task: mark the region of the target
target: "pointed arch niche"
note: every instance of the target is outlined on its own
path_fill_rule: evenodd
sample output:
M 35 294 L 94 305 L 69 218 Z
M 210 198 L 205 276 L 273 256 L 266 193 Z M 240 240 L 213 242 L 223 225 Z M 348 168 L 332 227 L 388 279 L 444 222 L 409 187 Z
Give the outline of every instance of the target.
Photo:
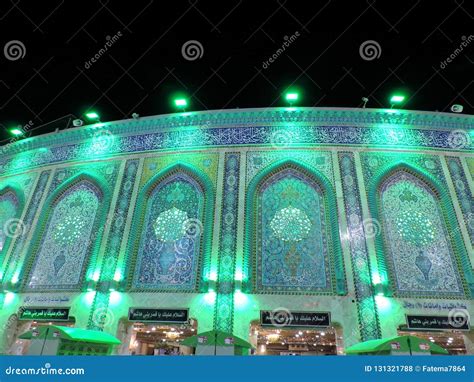
M 23 227 L 20 221 L 18 220 L 23 208 L 23 197 L 17 190 L 9 186 L 0 190 L 0 259 L 5 256 L 12 238 L 19 234 Z
M 187 166 L 180 164 L 166 169 L 159 173 L 145 185 L 139 197 L 139 207 L 134 218 L 135 224 L 134 230 L 136 239 L 133 244 L 132 256 L 133 260 L 131 267 L 133 274 L 130 281 L 131 290 L 144 291 L 193 291 L 198 289 L 201 279 L 200 275 L 204 273 L 210 256 L 210 243 L 212 227 L 213 205 L 214 199 L 212 185 L 207 177 L 196 170 Z
M 96 184 L 95 179 L 85 175 L 79 176 L 52 195 L 45 207 L 45 211 L 39 226 L 37 245 L 33 250 L 34 255 L 25 289 L 30 290 L 71 290 L 80 288 L 88 261 L 94 249 L 98 247 L 97 243 L 100 239 L 98 223 L 100 219 L 99 215 L 103 215 L 101 207 L 104 197 L 101 187 Z
M 371 209 L 372 215 L 380 222 L 382 229 L 381 235 L 376 236 L 376 245 L 379 264 L 385 279 L 388 271 L 391 285 L 399 296 L 429 296 L 444 297 L 464 296 L 464 292 L 454 237 L 458 228 L 448 221 L 447 216 L 450 212 L 451 207 L 447 205 L 442 195 L 444 191 L 435 181 L 414 168 L 401 164 L 388 170 L 378 181 L 371 196 L 376 202 Z
M 337 211 L 334 191 L 329 181 L 321 174 L 303 165 L 290 161 L 284 161 L 268 168 L 254 178 L 248 188 L 246 234 L 247 258 L 252 259 L 249 265 L 251 269 L 253 290 L 258 293 L 284 293 L 293 292 L 327 294 L 345 294 L 344 269 L 338 232 Z

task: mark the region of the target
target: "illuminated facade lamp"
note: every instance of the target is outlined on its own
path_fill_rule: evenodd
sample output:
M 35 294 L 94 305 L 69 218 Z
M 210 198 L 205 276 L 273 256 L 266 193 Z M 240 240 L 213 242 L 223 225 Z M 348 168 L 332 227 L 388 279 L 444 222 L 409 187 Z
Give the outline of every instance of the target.
M 392 109 L 395 105 L 399 105 L 405 100 L 405 96 L 401 95 L 393 95 L 390 100 L 391 107 Z
M 94 111 L 90 111 L 86 113 L 85 112 L 85 117 L 90 121 L 94 122 L 98 122 L 100 121 L 100 117 L 98 113 Z
M 25 133 L 21 126 L 19 126 L 9 129 L 9 133 L 15 137 L 22 137 L 26 134 Z
M 374 291 L 377 296 L 384 296 L 385 292 L 384 294 L 384 289 L 382 284 L 375 284 L 374 287 Z
M 291 106 L 296 102 L 297 102 L 299 98 L 299 94 L 295 92 L 289 92 L 285 94 L 285 99 L 288 103 L 290 107 Z
M 175 107 L 179 110 L 183 111 L 184 113 L 186 106 L 187 108 L 188 102 L 185 98 L 184 98 L 178 98 L 174 100 Z

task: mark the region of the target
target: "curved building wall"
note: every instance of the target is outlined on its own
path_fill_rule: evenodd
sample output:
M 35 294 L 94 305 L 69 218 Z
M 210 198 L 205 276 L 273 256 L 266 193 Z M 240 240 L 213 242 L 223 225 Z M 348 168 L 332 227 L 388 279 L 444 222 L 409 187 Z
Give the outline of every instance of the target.
M 299 312 L 330 312 L 332 324 L 342 332 L 343 348 L 364 340 L 396 335 L 398 327 L 406 324 L 406 315 L 443 316 L 474 314 L 474 260 L 474 117 L 441 113 L 367 109 L 273 108 L 182 113 L 98 124 L 25 139 L 0 148 L 0 274 L 2 285 L 0 323 L 5 329 L 0 343 L 3 352 L 9 352 L 23 307 L 69 308 L 77 327 L 104 330 L 129 341 L 127 328 L 129 308 L 164 308 L 189 309 L 189 316 L 197 320 L 199 332 L 217 328 L 248 339 L 250 323 L 260 319 L 260 311 Z M 467 351 L 473 353 L 473 332 L 465 331 Z

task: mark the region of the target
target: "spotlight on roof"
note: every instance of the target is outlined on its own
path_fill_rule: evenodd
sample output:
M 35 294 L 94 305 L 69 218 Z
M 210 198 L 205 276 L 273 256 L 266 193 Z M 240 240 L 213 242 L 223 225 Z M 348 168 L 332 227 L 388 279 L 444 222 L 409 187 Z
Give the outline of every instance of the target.
M 88 120 L 93 121 L 99 121 L 100 119 L 100 117 L 98 113 L 94 111 L 90 111 L 86 113 L 85 112 L 85 116 Z
M 139 117 L 140 117 L 138 113 L 133 113 L 132 116 L 133 119 L 139 119 Z
M 293 104 L 293 103 L 297 102 L 299 98 L 299 94 L 296 92 L 287 92 L 285 95 L 285 99 L 291 107 Z
M 363 106 L 361 107 L 366 108 L 366 105 L 369 100 L 367 97 L 362 97 L 363 105 Z
M 25 133 L 21 125 L 17 125 L 19 126 L 14 127 L 10 129 L 9 128 L 9 133 L 15 137 L 20 137 L 24 136 Z
M 188 103 L 187 99 L 183 98 L 176 98 L 174 101 L 175 107 L 180 110 L 183 111 L 185 111 L 186 106 L 187 108 Z
M 450 110 L 455 113 L 462 113 L 463 109 L 463 106 L 459 104 L 455 104 L 451 106 Z
M 396 105 L 400 105 L 405 99 L 405 97 L 404 95 L 394 94 L 390 99 L 391 108 L 392 108 Z

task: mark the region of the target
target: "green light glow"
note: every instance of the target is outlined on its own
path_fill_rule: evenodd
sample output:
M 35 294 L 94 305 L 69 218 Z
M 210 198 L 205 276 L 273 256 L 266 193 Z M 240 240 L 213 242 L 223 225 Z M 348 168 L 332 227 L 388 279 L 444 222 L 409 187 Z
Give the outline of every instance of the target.
M 389 315 L 393 314 L 393 311 L 391 302 L 389 298 L 379 295 L 375 296 L 375 298 L 379 313 L 383 314 L 388 313 L 389 313 Z
M 13 128 L 9 130 L 10 133 L 15 136 L 22 136 L 24 134 L 23 130 L 22 130 L 19 128 Z
M 122 279 L 122 275 L 120 270 L 117 270 L 114 275 L 114 281 L 121 281 Z
M 15 293 L 11 292 L 6 292 L 4 300 L 4 305 L 8 305 L 14 301 L 15 299 Z
M 248 302 L 248 298 L 246 294 L 242 293 L 242 291 L 238 289 L 237 289 L 234 294 L 234 303 L 236 307 L 241 307 L 245 306 Z
M 298 100 L 299 96 L 298 93 L 287 93 L 285 97 L 287 101 L 294 101 Z
M 122 295 L 120 292 L 116 291 L 111 291 L 110 295 L 109 304 L 113 306 L 119 304 L 122 300 Z
M 85 299 L 86 305 L 90 306 L 93 302 L 96 294 L 96 291 L 87 291 L 89 292 L 85 293 Z
M 210 289 L 209 290 L 204 296 L 204 299 L 207 304 L 211 305 L 215 303 L 217 294 L 216 293 L 214 290 Z
M 88 112 L 84 115 L 90 120 L 98 120 L 99 118 L 99 114 L 97 112 L 91 111 L 92 112 Z
M 175 99 L 174 102 L 176 107 L 178 107 L 182 108 L 187 106 L 187 100 L 183 98 L 178 98 L 180 99 Z
M 12 278 L 11 281 L 12 284 L 16 284 L 18 282 L 19 278 L 19 272 L 17 271 Z
M 240 270 L 236 270 L 234 278 L 235 281 L 242 281 L 243 279 L 242 271 Z
M 99 279 L 100 275 L 100 271 L 98 270 L 96 270 L 93 274 L 91 278 L 89 278 L 93 281 L 97 282 Z
M 209 280 L 213 281 L 217 281 L 217 272 L 214 270 L 212 270 L 209 275 Z
M 400 103 L 404 101 L 405 100 L 405 96 L 401 95 L 393 95 L 390 100 L 390 101 L 392 104 L 396 103 Z

